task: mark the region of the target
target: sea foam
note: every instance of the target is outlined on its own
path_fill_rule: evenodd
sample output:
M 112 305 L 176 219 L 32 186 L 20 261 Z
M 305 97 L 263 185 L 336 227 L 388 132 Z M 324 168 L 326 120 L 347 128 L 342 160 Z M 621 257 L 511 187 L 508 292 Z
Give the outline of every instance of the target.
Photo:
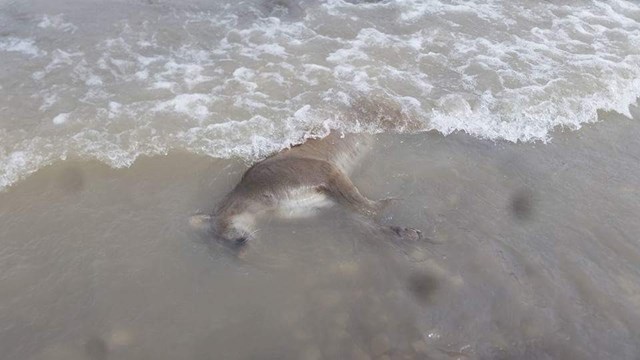
M 250 163 L 310 137 L 322 136 L 332 129 L 354 132 L 414 132 L 436 130 L 444 134 L 463 131 L 478 137 L 500 141 L 549 141 L 554 128 L 579 129 L 582 124 L 596 121 L 598 111 L 615 111 L 629 116 L 629 106 L 640 96 L 640 5 L 630 1 L 573 1 L 571 6 L 546 2 L 490 0 L 479 3 L 450 0 L 410 0 L 366 2 L 288 0 L 276 3 L 264 0 L 185 5 L 169 0 L 158 5 L 139 3 L 117 3 L 98 20 L 79 0 L 72 14 L 51 14 L 21 5 L 29 20 L 27 25 L 4 14 L 0 19 L 8 35 L 0 38 L 0 111 L 0 188 L 4 188 L 46 165 L 65 158 L 97 159 L 115 167 L 130 166 L 139 155 L 158 155 L 178 150 L 216 157 L 240 157 Z

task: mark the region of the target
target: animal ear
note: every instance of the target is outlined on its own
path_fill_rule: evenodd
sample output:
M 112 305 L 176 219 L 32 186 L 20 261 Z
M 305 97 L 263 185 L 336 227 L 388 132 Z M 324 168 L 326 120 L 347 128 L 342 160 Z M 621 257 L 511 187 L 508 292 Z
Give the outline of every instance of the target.
M 212 228 L 214 217 L 211 215 L 201 214 L 198 214 L 194 215 L 189 218 L 189 222 L 190 226 L 194 229 L 201 230 L 208 230 Z

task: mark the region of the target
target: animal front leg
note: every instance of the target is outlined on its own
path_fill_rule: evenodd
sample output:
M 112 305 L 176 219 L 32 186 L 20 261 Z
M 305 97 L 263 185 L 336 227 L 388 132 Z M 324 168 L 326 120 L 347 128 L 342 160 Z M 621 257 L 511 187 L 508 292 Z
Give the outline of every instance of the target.
M 205 214 L 195 214 L 197 215 L 192 215 L 189 219 L 189 224 L 193 229 L 200 230 L 210 230 L 212 226 L 213 217 L 211 215 Z

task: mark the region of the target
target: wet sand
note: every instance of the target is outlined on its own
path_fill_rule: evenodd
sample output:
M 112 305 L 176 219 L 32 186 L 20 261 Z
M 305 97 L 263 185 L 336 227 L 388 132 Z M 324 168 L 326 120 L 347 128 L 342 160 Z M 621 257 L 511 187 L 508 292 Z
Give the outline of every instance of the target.
M 240 262 L 188 228 L 187 219 L 193 212 L 210 210 L 235 184 L 249 164 L 176 153 L 165 157 L 141 158 L 129 169 L 115 170 L 101 164 L 73 159 L 45 168 L 0 195 L 0 347 L 3 359 L 555 359 L 634 359 L 640 356 L 640 220 L 640 111 L 633 107 L 634 121 L 615 114 L 600 114 L 607 120 L 576 131 L 557 131 L 549 144 L 518 144 L 480 140 L 461 133 L 445 137 L 434 132 L 411 135 L 380 134 L 376 147 L 352 178 L 362 192 L 372 198 L 401 197 L 385 211 L 383 222 L 421 228 L 430 240 L 417 244 L 398 244 L 361 226 L 358 219 L 336 207 L 309 220 L 263 222 L 245 260 Z

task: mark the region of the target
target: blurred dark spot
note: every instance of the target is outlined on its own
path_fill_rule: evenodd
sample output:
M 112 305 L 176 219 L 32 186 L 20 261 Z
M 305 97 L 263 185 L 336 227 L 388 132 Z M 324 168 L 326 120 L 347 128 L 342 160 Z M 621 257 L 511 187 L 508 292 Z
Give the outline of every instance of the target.
M 510 201 L 509 208 L 512 214 L 516 219 L 524 221 L 532 219 L 534 211 L 534 198 L 533 193 L 529 190 L 519 190 L 512 195 Z
M 98 337 L 91 337 L 85 344 L 85 352 L 90 359 L 95 360 L 106 360 L 108 351 L 106 342 L 102 338 Z
M 79 192 L 83 190 L 85 185 L 84 176 L 83 172 L 77 167 L 68 167 L 61 170 L 57 178 L 57 183 L 60 188 L 64 191 L 68 193 L 74 193 Z
M 411 294 L 421 303 L 425 304 L 431 302 L 434 293 L 437 289 L 439 285 L 436 277 L 432 275 L 425 272 L 417 272 L 410 275 L 408 281 L 408 289 Z

